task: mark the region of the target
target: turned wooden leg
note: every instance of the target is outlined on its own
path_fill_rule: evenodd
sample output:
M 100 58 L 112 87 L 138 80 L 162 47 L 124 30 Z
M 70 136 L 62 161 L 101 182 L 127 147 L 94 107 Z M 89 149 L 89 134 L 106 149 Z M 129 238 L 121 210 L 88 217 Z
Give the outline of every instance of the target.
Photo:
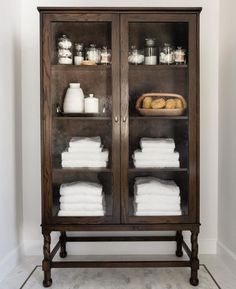
M 61 232 L 60 239 L 60 256 L 61 258 L 65 258 L 67 256 L 66 247 L 66 232 Z
M 43 248 L 44 258 L 42 263 L 42 267 L 44 272 L 44 276 L 43 285 L 45 287 L 50 287 L 52 284 L 51 274 L 50 259 L 50 248 L 51 238 L 50 233 L 46 233 L 42 236 L 44 236 L 44 244 Z
M 183 252 L 182 248 L 183 238 L 182 231 L 177 231 L 176 234 L 176 255 L 177 257 L 181 257 L 183 256 Z
M 199 231 L 200 230 L 196 229 L 191 232 L 191 260 L 190 258 L 191 264 L 191 274 L 190 283 L 191 285 L 196 286 L 199 284 L 198 275 L 199 264 L 198 253 L 198 235 Z

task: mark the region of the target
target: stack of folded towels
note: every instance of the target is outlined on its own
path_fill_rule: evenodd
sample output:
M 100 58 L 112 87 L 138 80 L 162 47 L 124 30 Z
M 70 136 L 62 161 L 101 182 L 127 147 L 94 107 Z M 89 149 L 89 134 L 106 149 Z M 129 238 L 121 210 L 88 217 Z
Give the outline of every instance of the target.
M 135 150 L 133 156 L 134 166 L 138 168 L 145 167 L 156 167 L 160 168 L 169 167 L 180 167 L 179 158 L 179 153 L 175 151 L 175 141 L 171 138 L 141 138 L 140 143 L 141 150 Z
M 103 189 L 101 184 L 89 182 L 73 182 L 75 183 L 62 184 L 60 187 L 60 208 L 58 216 L 105 216 L 105 203 L 103 193 Z
M 153 177 L 138 177 L 135 179 L 134 190 L 134 212 L 136 216 L 172 216 L 181 215 L 180 198 L 180 190 L 174 181 L 165 180 L 161 180 L 157 178 Z
M 62 152 L 61 156 L 62 162 L 62 167 L 106 167 L 107 165 L 109 155 L 108 150 L 104 150 L 102 145 L 100 136 L 95 137 L 74 137 L 70 139 L 68 151 Z

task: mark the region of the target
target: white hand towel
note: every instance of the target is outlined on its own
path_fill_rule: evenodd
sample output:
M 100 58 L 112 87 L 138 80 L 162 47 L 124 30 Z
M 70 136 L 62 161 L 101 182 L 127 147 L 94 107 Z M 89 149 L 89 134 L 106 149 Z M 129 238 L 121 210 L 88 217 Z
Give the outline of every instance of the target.
M 147 138 L 143 137 L 145 138 L 141 138 L 140 143 L 140 145 L 142 149 L 148 147 L 160 148 L 164 148 L 175 149 L 175 143 L 173 139 L 171 138 Z
M 107 162 L 105 161 L 100 161 L 92 160 L 88 161 L 84 160 L 70 160 L 72 161 L 66 160 L 68 161 L 62 161 L 62 167 L 73 168 L 85 167 L 86 168 L 92 167 L 97 168 L 103 168 L 107 167 Z
M 169 204 L 153 203 L 136 203 L 136 211 L 140 211 L 138 212 L 145 211 L 175 211 L 180 210 L 180 205 L 178 204 Z
M 87 216 L 104 216 L 105 214 L 106 213 L 102 210 L 98 211 L 64 211 L 60 210 L 58 213 L 58 216 L 73 216 L 77 217 L 76 216 L 80 217 Z
M 174 161 L 178 161 L 179 159 L 179 152 L 165 153 L 146 152 L 145 153 L 140 150 L 136 150 L 133 155 L 133 159 L 137 161 L 149 161 L 151 162 L 155 160 L 156 162 L 158 161 L 163 162 L 168 161 L 166 162 Z
M 87 146 L 89 147 L 84 147 L 83 145 L 82 149 L 80 145 L 79 147 L 74 146 L 72 147 L 68 147 L 68 152 L 73 152 L 77 153 L 75 152 L 82 153 L 80 152 L 85 153 L 98 153 L 102 152 L 103 148 L 103 146 L 99 147 L 95 147 L 91 146 L 93 147 Z
M 90 182 L 72 182 L 74 183 L 70 183 L 62 184 L 60 187 L 60 195 L 94 195 L 101 196 L 103 188 L 101 184 Z
M 66 203 L 68 204 L 72 203 L 76 203 L 91 204 L 89 203 L 98 204 L 102 204 L 103 202 L 103 197 L 99 196 L 85 195 L 84 196 L 78 195 L 63 195 L 65 196 L 61 196 L 59 200 L 61 204 L 62 203 Z
M 86 161 L 84 162 L 89 161 L 108 161 L 108 150 L 105 150 L 99 153 L 90 152 L 88 153 L 82 151 L 80 152 L 63 152 L 61 155 L 62 162 L 63 161 L 68 161 L 66 160 L 73 161 L 71 160 Z
M 60 209 L 64 211 L 99 211 L 103 210 L 103 204 L 99 204 L 87 203 L 88 204 L 80 203 L 71 203 L 73 204 L 67 203 L 61 203 L 60 205 Z
M 137 216 L 177 216 L 182 215 L 182 214 L 181 210 L 177 210 L 175 211 L 145 211 L 147 212 L 143 211 L 136 211 L 135 214 Z
M 157 190 L 157 188 L 164 189 L 170 189 L 171 191 L 175 191 L 179 193 L 179 188 L 176 183 L 172 180 L 167 180 L 161 179 L 154 177 L 136 177 L 135 180 L 135 185 L 139 187 L 137 188 L 144 188 L 145 191 L 148 188 L 155 187 Z
M 142 160 L 134 160 L 134 166 L 137 168 L 166 168 L 171 167 L 176 168 L 180 167 L 180 164 L 178 160 L 164 161 L 159 161 L 154 159 L 152 160 L 146 160 L 148 161 Z
M 101 137 L 99 136 L 95 136 L 97 137 L 72 137 L 69 143 L 69 146 L 72 147 L 85 147 L 83 148 L 90 147 L 97 147 L 95 148 L 101 147 Z
M 156 146 L 158 147 L 143 147 L 141 151 L 144 153 L 148 153 L 163 154 L 169 154 L 174 152 L 174 148 L 170 147 L 160 147 Z
M 156 195 L 136 195 L 135 194 L 134 199 L 136 203 L 149 204 L 161 204 L 180 205 L 180 197 L 178 196 L 174 196 Z

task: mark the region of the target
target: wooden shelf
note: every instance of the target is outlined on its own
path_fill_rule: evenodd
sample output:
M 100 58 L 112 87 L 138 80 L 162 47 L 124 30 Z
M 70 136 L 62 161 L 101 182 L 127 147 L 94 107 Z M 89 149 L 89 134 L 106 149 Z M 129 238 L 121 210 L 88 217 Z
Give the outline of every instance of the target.
M 111 117 L 105 117 L 93 116 L 95 117 L 91 116 L 83 116 L 85 117 L 81 116 L 56 116 L 52 118 L 55 120 L 85 120 L 94 121 L 92 120 L 96 121 L 103 120 L 101 121 L 111 120 Z
M 68 71 L 66 70 L 72 71 L 70 70 L 77 71 L 102 71 L 111 70 L 111 65 L 78 65 L 56 64 L 52 64 L 51 67 L 52 71 Z
M 137 173 L 140 172 L 188 172 L 188 168 L 151 168 L 153 167 L 148 168 L 144 167 L 146 168 L 129 168 L 129 172 Z
M 188 120 L 188 116 L 140 116 L 136 115 L 138 116 L 130 116 L 129 119 L 132 120 Z
M 181 65 L 150 65 L 131 65 L 133 64 L 129 65 L 129 71 L 144 70 L 174 70 L 187 69 L 188 67 L 188 65 L 187 64 Z
M 58 168 L 58 167 L 53 169 L 53 172 L 57 173 L 72 172 L 81 172 L 79 173 L 83 172 L 86 173 L 95 172 L 93 173 L 100 172 L 112 172 L 112 169 L 108 168 L 85 168 L 87 167 L 81 168 Z

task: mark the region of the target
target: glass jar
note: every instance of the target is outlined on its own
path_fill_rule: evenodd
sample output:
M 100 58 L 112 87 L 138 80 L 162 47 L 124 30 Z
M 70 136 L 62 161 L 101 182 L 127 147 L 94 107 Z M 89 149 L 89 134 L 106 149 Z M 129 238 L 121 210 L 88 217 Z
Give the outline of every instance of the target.
M 176 65 L 181 64 L 185 64 L 186 62 L 186 50 L 184 49 L 181 48 L 183 47 L 177 47 L 177 48 L 174 53 L 175 63 Z
M 84 55 L 83 50 L 84 44 L 82 43 L 76 43 L 75 46 L 76 55 L 74 57 L 74 64 L 77 65 L 81 65 L 82 61 L 84 61 Z
M 103 46 L 102 50 L 101 51 L 101 58 L 100 63 L 103 64 L 110 64 L 111 62 L 111 51 L 109 48 L 108 50 L 106 46 Z
M 58 39 L 58 48 L 67 49 L 72 49 L 72 43 L 70 39 L 65 35 L 64 35 Z
M 137 46 L 131 46 L 131 48 L 129 52 L 128 61 L 131 64 L 136 64 L 134 65 L 143 64 L 144 62 L 144 52 L 143 50 L 139 50 L 135 47 Z
M 70 39 L 65 35 L 64 35 L 58 39 L 58 63 L 61 64 L 72 64 L 73 60 L 72 45 L 72 43 Z
M 97 49 L 95 44 L 90 44 L 90 47 L 86 49 L 86 60 L 88 60 L 97 64 L 100 63 L 101 57 L 101 51 L 98 47 Z
M 160 64 L 173 64 L 175 60 L 174 52 L 174 48 L 170 45 L 171 44 L 165 43 L 163 47 L 160 50 L 160 59 L 159 57 Z
M 157 63 L 157 48 L 155 43 L 155 39 L 153 38 L 148 38 L 144 40 L 146 40 L 145 47 L 145 57 L 144 61 L 145 65 L 156 65 Z

